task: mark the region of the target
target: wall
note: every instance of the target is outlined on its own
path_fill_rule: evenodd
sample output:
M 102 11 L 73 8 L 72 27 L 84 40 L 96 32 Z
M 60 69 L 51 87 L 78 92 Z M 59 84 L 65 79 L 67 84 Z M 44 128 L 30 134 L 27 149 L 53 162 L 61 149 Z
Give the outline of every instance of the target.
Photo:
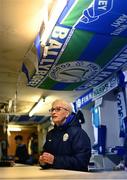
M 92 146 L 94 142 L 94 136 L 92 122 L 92 115 L 90 111 L 85 109 L 82 109 L 83 114 L 85 118 L 85 122 L 86 123 L 82 124 L 82 128 L 86 131 L 89 137 L 90 137 L 91 142 Z
M 50 121 L 47 121 L 43 123 L 38 125 L 38 129 L 37 127 L 38 133 L 38 137 L 39 149 L 39 153 L 41 153 L 42 152 L 44 143 L 45 143 L 46 135 L 48 131 L 48 129 L 50 125 Z
M 107 129 L 107 147 L 116 146 L 121 145 L 122 141 L 121 137 L 120 139 L 119 136 L 119 122 L 117 108 L 116 96 L 112 93 L 114 92 L 111 92 L 105 96 L 103 100 L 103 103 L 101 107 L 101 123 L 105 125 L 106 125 Z
M 28 145 L 29 138 L 32 133 L 37 131 L 32 129 L 26 129 L 28 130 L 23 130 L 19 132 L 12 131 L 10 135 L 8 137 L 8 146 L 9 144 L 8 149 L 8 155 L 10 156 L 14 156 L 15 154 L 16 147 L 15 138 L 16 135 L 22 135 L 23 137 L 23 143 L 27 145 Z
M 114 92 L 111 92 L 109 93 L 103 97 L 103 102 L 100 109 L 101 113 L 101 124 L 106 125 L 107 129 L 107 135 L 106 146 L 108 147 L 112 147 L 122 145 L 123 141 L 123 139 L 121 138 L 119 138 L 119 124 L 117 108 L 116 96 L 112 93 Z M 94 136 L 92 123 L 91 116 L 92 116 L 90 110 L 86 110 L 85 107 L 82 111 L 86 120 L 85 124 L 82 125 L 83 129 L 87 132 L 91 140 L 91 144 L 93 145 L 94 141 Z

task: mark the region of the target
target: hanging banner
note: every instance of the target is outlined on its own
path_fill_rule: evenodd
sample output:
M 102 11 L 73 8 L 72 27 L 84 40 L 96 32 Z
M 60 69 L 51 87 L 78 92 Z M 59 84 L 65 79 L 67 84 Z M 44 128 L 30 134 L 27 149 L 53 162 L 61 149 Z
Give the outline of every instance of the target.
M 84 107 L 91 102 L 92 102 L 93 96 L 93 91 L 91 88 L 91 90 L 87 92 L 78 98 L 74 103 L 75 111 L 77 111 L 82 108 Z
M 41 84 L 46 78 L 47 77 L 50 70 L 57 62 L 59 58 L 59 57 L 64 50 L 66 45 L 66 40 L 67 42 L 69 37 L 70 39 L 71 33 L 70 28 L 65 27 L 61 26 L 55 26 L 55 27 L 53 31 L 52 35 L 49 41 L 47 46 L 48 48 L 48 53 L 46 57 L 41 59 L 38 67 L 38 71 L 34 74 L 28 84 L 33 87 L 40 86 Z
M 103 96 L 118 86 L 118 81 L 117 76 L 114 76 L 108 79 L 103 83 L 102 83 L 96 87 L 94 88 L 93 89 L 93 100 L 95 100 Z
M 118 112 L 118 116 L 120 127 L 120 131 L 119 135 L 120 137 L 124 137 L 125 136 L 124 131 L 125 133 L 124 126 L 124 118 L 127 116 L 126 109 L 125 101 L 123 92 L 122 91 L 118 93 L 117 98 L 117 104 Z
M 127 54 L 127 2 L 115 0 L 68 0 L 66 6 L 58 19 L 54 28 L 46 45 L 47 53 L 45 57 L 40 49 L 41 49 L 37 42 L 40 42 L 36 40 L 36 46 L 38 54 L 39 60 L 38 66 L 38 70 L 34 69 L 30 75 L 30 65 L 25 67 L 24 72 L 28 78 L 29 74 L 28 84 L 29 86 L 36 87 L 43 89 L 56 90 L 61 90 L 68 91 L 75 90 L 77 91 L 82 90 L 86 91 L 98 85 L 103 82 L 110 77 L 121 68 L 126 64 Z M 40 51 L 43 54 L 39 54 Z
M 62 23 L 62 24 L 70 26 L 72 26 L 77 29 L 85 30 L 94 32 L 101 33 L 103 32 L 105 34 L 125 36 L 127 37 L 127 1 L 109 0 L 85 0 L 87 1 L 81 0 L 77 0 L 70 9 L 70 6 L 69 8 L 69 12 L 70 13 L 66 14 L 67 9 L 62 15 L 64 16 L 60 19 Z M 80 11 L 79 9 L 80 7 Z M 103 27 L 102 25 L 103 23 Z
M 116 75 L 113 75 L 113 76 L 109 78 L 102 83 L 90 90 L 86 92 L 81 96 L 73 103 L 76 110 L 77 112 L 77 110 L 82 108 L 86 106 L 88 104 L 94 101 L 95 101 L 95 107 L 100 106 L 102 103 L 103 98 L 102 97 L 109 92 L 118 86 L 118 79 Z

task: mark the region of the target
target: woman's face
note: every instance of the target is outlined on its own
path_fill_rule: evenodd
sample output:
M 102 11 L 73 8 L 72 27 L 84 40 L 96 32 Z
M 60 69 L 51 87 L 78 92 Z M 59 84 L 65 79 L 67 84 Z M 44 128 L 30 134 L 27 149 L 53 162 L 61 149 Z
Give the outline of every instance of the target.
M 57 125 L 62 125 L 68 116 L 69 115 L 69 111 L 67 106 L 60 102 L 54 102 L 50 111 L 51 113 L 52 121 Z

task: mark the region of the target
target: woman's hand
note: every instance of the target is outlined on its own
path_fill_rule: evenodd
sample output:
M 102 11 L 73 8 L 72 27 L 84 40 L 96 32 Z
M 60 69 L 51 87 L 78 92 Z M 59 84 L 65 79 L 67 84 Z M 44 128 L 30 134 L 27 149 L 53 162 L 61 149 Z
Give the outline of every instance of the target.
M 53 155 L 49 153 L 45 152 L 39 157 L 39 161 L 41 165 L 46 164 L 44 163 L 53 164 L 54 160 L 54 155 Z

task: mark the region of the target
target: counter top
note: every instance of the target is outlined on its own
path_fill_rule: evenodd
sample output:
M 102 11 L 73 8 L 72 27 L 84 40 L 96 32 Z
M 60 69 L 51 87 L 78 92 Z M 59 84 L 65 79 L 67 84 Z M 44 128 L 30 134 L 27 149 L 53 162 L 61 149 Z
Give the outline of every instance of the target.
M 109 171 L 91 172 L 84 172 L 74 171 L 50 169 L 44 170 L 42 169 L 38 166 L 30 166 L 20 165 L 16 165 L 12 167 L 0 167 L 0 179 L 5 180 L 3 179 L 19 180 L 23 179 L 27 180 L 27 179 L 31 180 L 46 179 L 60 179 L 58 180 L 69 179 L 127 179 L 127 172 L 123 171 Z

